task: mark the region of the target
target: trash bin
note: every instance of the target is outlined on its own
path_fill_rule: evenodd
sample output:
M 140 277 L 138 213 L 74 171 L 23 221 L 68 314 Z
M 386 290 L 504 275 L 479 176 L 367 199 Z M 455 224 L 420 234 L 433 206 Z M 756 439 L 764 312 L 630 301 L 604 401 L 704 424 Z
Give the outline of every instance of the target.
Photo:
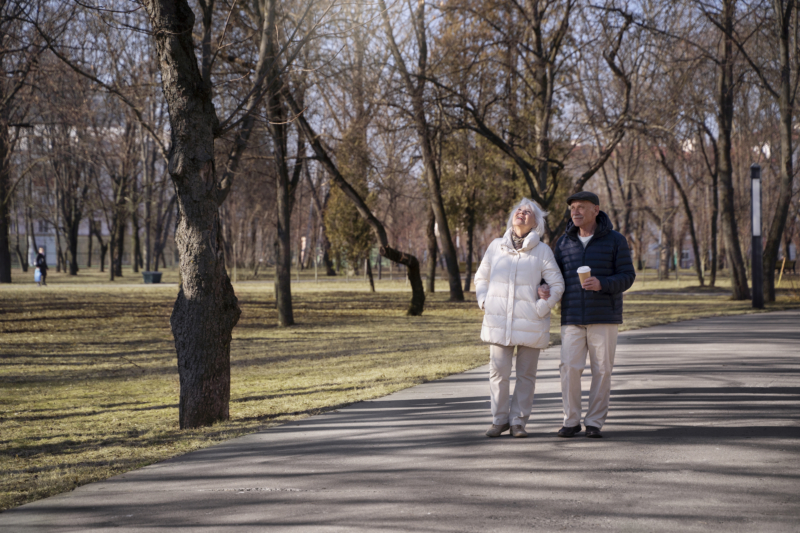
M 156 283 L 160 283 L 162 273 L 157 271 L 142 271 L 143 279 L 145 284 Z

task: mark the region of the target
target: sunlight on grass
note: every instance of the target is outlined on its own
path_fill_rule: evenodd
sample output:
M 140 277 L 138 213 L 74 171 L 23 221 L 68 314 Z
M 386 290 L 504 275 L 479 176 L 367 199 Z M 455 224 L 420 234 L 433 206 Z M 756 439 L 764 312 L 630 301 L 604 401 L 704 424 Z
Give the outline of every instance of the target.
M 0 287 L 0 510 L 16 506 L 224 440 L 297 418 L 389 393 L 487 363 L 487 348 L 479 340 L 481 315 L 470 292 L 465 303 L 450 303 L 444 291 L 428 297 L 423 317 L 404 316 L 411 291 L 403 280 L 377 282 L 378 293 L 370 293 L 364 280 L 313 282 L 313 271 L 293 287 L 297 327 L 278 329 L 271 280 L 235 283 L 243 315 L 233 334 L 231 420 L 208 428 L 180 431 L 177 426 L 178 379 L 169 316 L 177 290 L 175 271 L 165 273 L 165 285 L 142 285 L 140 275 L 129 274 L 111 284 L 97 271 L 82 271 L 79 276 L 51 275 L 47 288 L 38 288 L 16 271 L 14 284 Z M 727 292 L 685 286 L 648 280 L 625 297 L 625 329 L 706 316 L 752 312 L 749 302 L 732 302 Z M 769 305 L 769 310 L 800 306 L 797 293 L 782 290 L 778 303 Z M 553 317 L 552 340 L 558 342 L 558 314 Z

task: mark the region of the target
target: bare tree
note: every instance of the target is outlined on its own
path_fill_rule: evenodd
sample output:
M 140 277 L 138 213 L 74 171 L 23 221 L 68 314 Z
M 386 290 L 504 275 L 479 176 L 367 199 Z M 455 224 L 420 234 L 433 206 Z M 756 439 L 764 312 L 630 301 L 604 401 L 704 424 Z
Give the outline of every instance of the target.
M 31 0 L 10 0 L 0 3 L 0 65 L 3 75 L 0 85 L 0 283 L 11 283 L 11 260 L 9 234 L 11 201 L 16 184 L 11 182 L 11 158 L 21 127 L 25 126 L 26 105 L 20 103 L 20 97 L 27 82 L 29 75 L 35 67 L 43 47 L 34 37 L 26 21 L 31 17 L 39 15 L 38 2 Z
M 446 263 L 450 288 L 450 301 L 463 301 L 464 297 L 457 256 L 443 202 L 439 171 L 436 164 L 433 136 L 426 113 L 426 104 L 425 93 L 428 75 L 428 61 L 427 24 L 425 10 L 426 2 L 418 2 L 416 9 L 409 14 L 417 47 L 417 71 L 411 71 L 397 43 L 392 22 L 384 0 L 378 0 L 387 42 L 410 102 L 412 118 L 418 139 L 424 167 L 424 174 L 432 207 L 438 227 L 442 244 L 441 252 Z

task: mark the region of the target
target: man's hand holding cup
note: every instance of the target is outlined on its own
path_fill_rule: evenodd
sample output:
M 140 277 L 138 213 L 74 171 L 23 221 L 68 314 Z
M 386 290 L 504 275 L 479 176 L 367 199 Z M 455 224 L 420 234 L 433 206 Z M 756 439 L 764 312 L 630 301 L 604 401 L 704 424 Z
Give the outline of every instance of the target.
M 601 284 L 597 278 L 591 276 L 591 268 L 587 266 L 582 266 L 577 269 L 578 276 L 581 282 L 581 285 L 584 290 L 597 291 L 601 291 Z

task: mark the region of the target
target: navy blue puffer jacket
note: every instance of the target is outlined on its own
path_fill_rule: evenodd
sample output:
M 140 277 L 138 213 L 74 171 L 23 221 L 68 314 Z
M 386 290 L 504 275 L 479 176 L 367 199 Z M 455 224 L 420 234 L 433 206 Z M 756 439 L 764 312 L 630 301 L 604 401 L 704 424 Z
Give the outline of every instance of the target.
M 565 234 L 557 242 L 554 252 L 555 257 L 565 279 L 565 290 L 561 303 L 561 325 L 621 324 L 623 312 L 622 293 L 631 287 L 636 277 L 629 248 L 625 237 L 613 230 L 613 225 L 605 213 L 601 210 L 596 218 L 597 226 L 594 234 L 585 249 L 578 237 L 578 228 L 569 220 Z M 601 282 L 601 291 L 587 291 L 582 288 L 577 272 L 579 266 L 590 266 L 592 275 Z

